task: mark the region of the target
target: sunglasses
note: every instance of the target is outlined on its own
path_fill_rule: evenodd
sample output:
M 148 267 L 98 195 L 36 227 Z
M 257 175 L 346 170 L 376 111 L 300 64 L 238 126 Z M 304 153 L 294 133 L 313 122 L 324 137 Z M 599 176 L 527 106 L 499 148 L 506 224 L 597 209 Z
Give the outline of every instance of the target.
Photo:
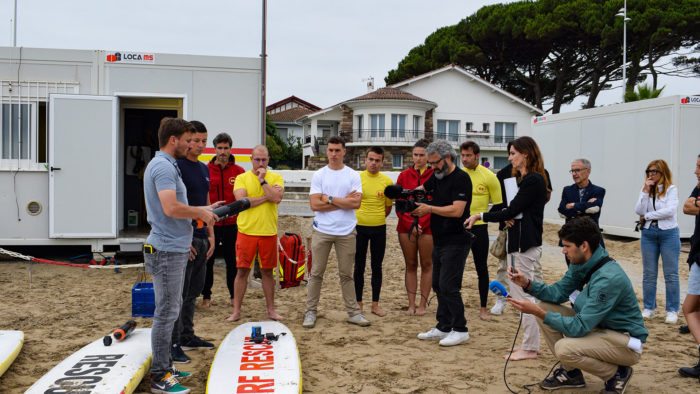
M 645 171 L 646 175 L 657 174 L 661 173 L 660 172 L 659 170 L 649 169 Z

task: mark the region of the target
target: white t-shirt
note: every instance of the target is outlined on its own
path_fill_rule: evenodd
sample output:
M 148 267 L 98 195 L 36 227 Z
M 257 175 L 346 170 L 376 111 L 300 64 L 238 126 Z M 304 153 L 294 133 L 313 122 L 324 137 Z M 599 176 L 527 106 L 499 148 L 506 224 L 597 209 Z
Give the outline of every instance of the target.
M 339 197 L 344 198 L 353 190 L 362 193 L 362 188 L 361 179 L 358 173 L 354 170 L 346 166 L 339 170 L 333 170 L 326 166 L 315 172 L 312 180 L 309 194 L 323 194 L 334 197 Z M 315 218 L 313 223 L 314 229 L 326 234 L 333 235 L 349 235 L 354 229 L 357 222 L 354 209 L 337 209 L 337 210 L 326 212 L 315 212 Z

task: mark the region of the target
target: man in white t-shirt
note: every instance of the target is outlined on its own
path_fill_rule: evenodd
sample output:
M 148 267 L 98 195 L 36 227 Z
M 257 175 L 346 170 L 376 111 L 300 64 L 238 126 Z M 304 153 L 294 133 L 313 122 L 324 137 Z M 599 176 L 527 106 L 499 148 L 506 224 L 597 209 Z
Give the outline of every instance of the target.
M 313 223 L 312 250 L 314 259 L 307 285 L 306 311 L 302 326 L 306 328 L 313 328 L 316 322 L 317 310 L 324 275 L 331 247 L 335 245 L 342 294 L 348 317 L 348 322 L 362 326 L 367 326 L 371 323 L 362 315 L 355 294 L 353 274 L 356 240 L 355 226 L 357 222 L 355 212 L 361 206 L 362 192 L 361 178 L 357 172 L 343 164 L 343 159 L 346 153 L 344 140 L 338 136 L 329 137 L 327 148 L 328 164 L 313 175 L 309 196 L 311 210 L 315 212 L 315 218 Z

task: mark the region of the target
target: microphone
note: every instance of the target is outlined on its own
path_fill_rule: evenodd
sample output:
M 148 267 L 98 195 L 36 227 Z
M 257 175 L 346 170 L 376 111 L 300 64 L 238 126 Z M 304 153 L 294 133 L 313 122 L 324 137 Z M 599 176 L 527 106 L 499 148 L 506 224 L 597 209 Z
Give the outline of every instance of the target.
M 408 190 L 404 190 L 400 185 L 391 185 L 386 187 L 384 191 L 384 195 L 388 198 L 393 199 L 406 198 L 407 195 L 410 196 L 412 191 Z
M 218 216 L 220 221 L 227 217 L 235 215 L 250 208 L 250 202 L 248 198 L 243 198 L 232 203 L 222 206 L 216 208 L 211 211 Z M 204 227 L 205 223 L 199 219 L 192 220 L 194 226 L 196 223 L 196 228 L 199 229 Z
M 511 298 L 507 291 L 504 285 L 499 282 L 494 280 L 494 281 L 490 282 L 489 287 L 489 288 L 492 292 L 498 296 L 502 296 L 507 298 Z

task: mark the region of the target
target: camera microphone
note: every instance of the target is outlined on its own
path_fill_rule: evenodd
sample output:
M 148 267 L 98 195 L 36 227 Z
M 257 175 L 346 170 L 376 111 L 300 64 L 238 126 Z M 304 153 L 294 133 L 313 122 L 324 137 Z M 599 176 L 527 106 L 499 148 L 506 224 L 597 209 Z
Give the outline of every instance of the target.
M 508 298 L 512 297 L 508 294 L 508 293 L 504 285 L 499 282 L 494 280 L 489 284 L 489 288 L 492 292 L 498 296 L 502 296 Z
M 385 197 L 392 199 L 396 199 L 401 198 L 405 195 L 405 192 L 403 188 L 399 185 L 390 185 L 385 188 L 384 193 Z

